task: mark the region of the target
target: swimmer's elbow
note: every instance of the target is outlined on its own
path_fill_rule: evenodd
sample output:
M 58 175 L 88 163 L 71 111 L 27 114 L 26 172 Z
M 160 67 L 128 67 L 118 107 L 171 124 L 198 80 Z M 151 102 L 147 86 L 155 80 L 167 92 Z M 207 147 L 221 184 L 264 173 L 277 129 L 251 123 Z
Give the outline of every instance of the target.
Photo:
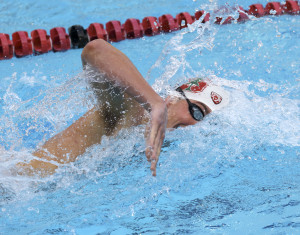
M 94 49 L 93 48 L 95 47 L 93 41 L 91 42 L 89 42 L 84 48 L 81 54 L 81 58 L 83 67 L 86 66 L 86 65 L 89 61 L 89 57 L 91 57 L 91 53 L 92 55 Z
M 109 44 L 102 39 L 97 39 L 88 43 L 84 48 L 82 52 L 81 57 L 83 65 L 84 65 L 88 64 L 86 63 L 93 64 L 91 60 L 94 59 L 95 59 L 95 55 L 98 57 L 102 55 L 107 49 L 108 48 L 107 44 Z

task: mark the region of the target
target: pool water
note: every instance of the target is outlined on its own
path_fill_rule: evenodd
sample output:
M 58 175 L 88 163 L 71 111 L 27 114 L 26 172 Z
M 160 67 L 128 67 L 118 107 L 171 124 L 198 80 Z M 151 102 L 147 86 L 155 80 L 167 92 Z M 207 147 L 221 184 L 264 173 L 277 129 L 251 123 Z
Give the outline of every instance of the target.
M 0 62 L 0 234 L 213 234 L 300 234 L 300 117 L 299 102 L 300 59 L 300 16 L 285 15 L 280 17 L 270 16 L 251 20 L 243 24 L 217 25 L 195 23 L 184 30 L 157 36 L 119 42 L 112 44 L 128 56 L 158 93 L 165 97 L 170 89 L 192 77 L 207 76 L 231 92 L 231 101 L 227 108 L 213 113 L 196 125 L 169 131 L 163 145 L 156 177 L 152 177 L 144 153 L 144 126 L 123 130 L 115 137 L 103 138 L 101 144 L 93 146 L 75 162 L 60 167 L 56 174 L 46 178 L 17 176 L 11 173 L 16 163 L 34 158 L 31 153 L 46 140 L 71 124 L 96 103 L 85 81 L 87 75 L 82 72 L 80 59 L 81 49 L 8 60 Z M 167 13 L 175 15 L 183 11 L 193 12 L 197 9 L 213 10 L 227 4 L 231 6 L 237 5 L 237 1 L 194 1 L 190 0 L 172 1 L 105 1 L 102 5 L 97 1 L 53 1 L 46 3 L 31 0 L 0 3 L 2 16 L 0 20 L 1 32 L 11 34 L 18 30 L 30 31 L 40 27 L 48 31 L 55 26 L 69 27 L 74 24 L 80 24 L 86 27 L 93 22 L 104 23 L 113 19 L 124 21 L 130 17 L 142 18 L 149 15 L 158 16 Z M 255 2 L 244 0 L 242 6 L 246 9 Z M 259 1 L 265 5 L 268 1 Z

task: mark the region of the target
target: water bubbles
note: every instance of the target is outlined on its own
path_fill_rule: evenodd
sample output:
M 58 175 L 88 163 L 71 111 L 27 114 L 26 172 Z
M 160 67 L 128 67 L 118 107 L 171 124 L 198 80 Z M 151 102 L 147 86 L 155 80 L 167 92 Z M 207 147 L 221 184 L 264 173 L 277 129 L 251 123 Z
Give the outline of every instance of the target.
M 23 83 L 32 87 L 36 84 L 35 77 L 36 76 L 28 76 L 26 72 L 25 71 L 19 81 Z
M 296 67 L 297 66 L 297 62 L 295 61 L 294 60 L 291 64 L 291 67 Z
M 266 68 L 266 72 L 270 74 L 271 74 L 273 65 L 270 65 L 269 68 Z
M 182 82 L 187 75 L 192 76 L 196 76 L 191 65 L 189 58 L 197 57 L 202 54 L 202 50 L 212 50 L 214 46 L 214 36 L 216 33 L 216 28 L 208 23 L 202 24 L 200 19 L 193 24 L 182 30 L 172 37 L 170 41 L 166 45 L 158 59 L 148 72 L 148 76 L 147 80 L 151 80 L 148 78 L 155 74 L 155 80 L 154 87 L 159 87 L 163 89 L 169 88 L 169 86 L 176 86 L 180 81 L 176 81 L 175 77 L 181 77 L 182 80 Z M 167 90 L 162 90 L 164 94 Z
M 271 10 L 268 12 L 272 15 L 276 15 L 277 11 L 272 9 L 273 10 Z
M 32 211 L 38 214 L 39 214 L 39 209 L 38 208 L 28 207 L 27 209 L 28 211 Z
M 236 76 L 238 77 L 242 77 L 243 75 L 241 71 L 242 70 L 231 70 L 230 72 Z

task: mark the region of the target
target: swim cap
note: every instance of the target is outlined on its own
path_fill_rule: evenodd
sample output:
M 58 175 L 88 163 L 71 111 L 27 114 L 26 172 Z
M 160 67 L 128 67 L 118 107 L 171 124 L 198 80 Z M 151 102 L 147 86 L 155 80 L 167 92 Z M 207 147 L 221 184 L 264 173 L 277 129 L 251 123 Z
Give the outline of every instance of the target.
M 212 84 L 210 80 L 203 80 L 201 77 L 197 79 L 189 82 L 180 86 L 187 98 L 190 99 L 198 101 L 205 104 L 206 105 L 213 111 L 218 110 L 226 106 L 229 102 L 229 93 L 220 87 L 213 84 Z

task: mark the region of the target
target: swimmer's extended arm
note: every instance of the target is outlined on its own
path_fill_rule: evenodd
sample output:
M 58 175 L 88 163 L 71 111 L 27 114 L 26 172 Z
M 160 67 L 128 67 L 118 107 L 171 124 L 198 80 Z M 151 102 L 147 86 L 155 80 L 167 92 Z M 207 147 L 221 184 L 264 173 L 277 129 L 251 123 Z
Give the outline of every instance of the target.
M 165 133 L 167 118 L 167 112 L 166 105 L 162 98 L 151 88 L 128 58 L 121 52 L 109 44 L 102 40 L 96 40 L 87 44 L 82 53 L 82 58 L 83 64 L 90 64 L 95 69 L 102 73 L 106 74 L 106 78 L 126 89 L 126 93 L 137 101 L 147 110 L 151 113 L 151 124 L 147 141 L 147 146 L 146 155 L 149 161 L 151 160 L 151 169 L 156 176 L 156 166 L 163 141 Z M 100 142 L 103 135 L 111 135 L 116 129 L 116 117 L 120 117 L 121 109 L 114 109 L 113 107 L 118 105 L 114 97 L 110 97 L 113 104 L 108 111 L 105 107 L 101 107 L 99 110 L 94 108 L 87 113 L 65 130 L 50 139 L 39 149 L 32 154 L 38 158 L 28 163 L 23 163 L 17 164 L 21 167 L 20 173 L 34 174 L 39 171 L 43 175 L 54 173 L 58 163 L 65 163 L 73 161 L 80 155 L 84 153 L 89 146 Z
M 151 161 L 151 169 L 154 175 L 156 175 L 156 168 L 162 144 L 164 139 L 167 121 L 167 109 L 166 104 L 162 98 L 158 95 L 146 81 L 126 55 L 108 43 L 101 39 L 97 39 L 87 44 L 82 53 L 82 57 L 83 65 L 89 64 L 91 66 L 99 72 L 105 74 L 107 79 L 109 79 L 114 83 L 123 88 L 126 88 L 126 93 L 133 98 L 144 107 L 147 111 L 151 113 L 151 120 L 149 132 L 147 139 L 147 144 L 146 155 L 149 161 Z M 115 114 L 119 116 L 117 109 Z
M 58 134 L 49 139 L 44 145 L 32 154 L 38 158 L 32 160 L 28 163 L 18 163 L 19 171 L 18 169 L 19 174 L 33 175 L 38 173 L 42 176 L 46 176 L 55 172 L 58 167 L 58 164 L 61 164 L 75 161 L 77 157 L 85 152 L 87 148 L 94 144 L 99 143 L 102 136 L 107 134 L 103 128 L 104 124 L 103 120 L 102 115 L 98 109 L 94 108 L 89 111 L 79 119 L 66 129 Z

